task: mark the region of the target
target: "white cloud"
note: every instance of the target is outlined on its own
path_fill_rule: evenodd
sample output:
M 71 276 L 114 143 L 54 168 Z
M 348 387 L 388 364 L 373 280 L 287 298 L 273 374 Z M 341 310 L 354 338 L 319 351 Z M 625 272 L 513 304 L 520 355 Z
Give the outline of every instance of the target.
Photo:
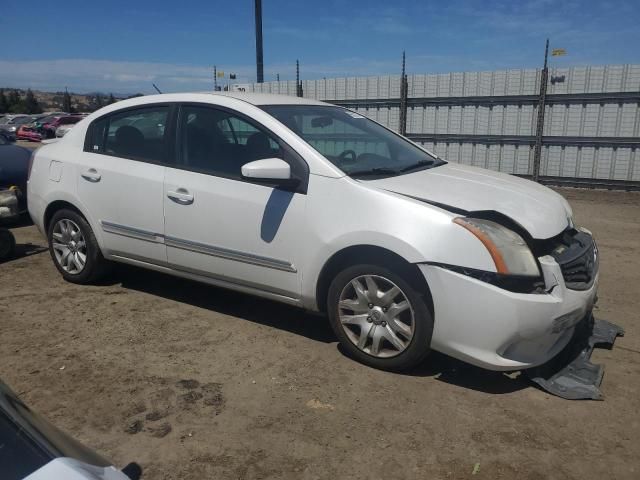
M 35 89 L 62 90 L 66 87 L 75 91 L 97 91 L 125 93 L 138 91 L 149 92 L 153 90 L 152 83 L 159 85 L 163 90 L 172 91 L 194 88 L 203 89 L 206 84 L 213 85 L 213 67 L 145 62 L 128 62 L 82 59 L 64 59 L 58 60 L 14 61 L 0 60 L 0 86 L 30 87 Z M 241 66 L 229 70 L 240 75 L 249 75 L 249 69 Z
M 56 60 L 14 61 L 0 60 L 0 87 L 11 87 L 28 88 L 52 91 L 61 91 L 68 87 L 70 91 L 82 92 L 153 93 L 153 82 L 164 92 L 203 90 L 213 87 L 213 66 L 186 65 L 145 62 L 128 62 L 82 59 L 62 59 Z M 400 58 L 392 61 L 365 60 L 361 58 L 343 58 L 327 64 L 315 63 L 301 64 L 302 78 L 313 78 L 339 76 L 369 75 L 397 73 L 400 63 Z M 274 80 L 277 72 L 283 80 L 295 78 L 295 63 L 288 64 L 272 64 L 265 68 L 265 80 Z M 252 82 L 255 78 L 255 68 L 252 64 L 218 67 L 226 73 L 236 73 L 238 83 Z

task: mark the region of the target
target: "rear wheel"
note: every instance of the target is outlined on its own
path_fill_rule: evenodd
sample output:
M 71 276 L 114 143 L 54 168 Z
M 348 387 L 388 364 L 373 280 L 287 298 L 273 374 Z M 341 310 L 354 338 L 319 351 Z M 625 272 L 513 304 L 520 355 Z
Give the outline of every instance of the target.
M 91 228 L 85 218 L 75 211 L 68 209 L 61 209 L 54 214 L 49 225 L 48 234 L 49 250 L 54 263 L 58 270 L 66 280 L 74 283 L 85 284 L 93 282 L 102 277 L 108 270 L 108 262 L 104 259 Z
M 332 327 L 346 351 L 353 357 L 363 363 L 377 368 L 389 370 L 401 370 L 409 368 L 421 362 L 429 352 L 433 326 L 433 319 L 424 297 L 402 276 L 386 268 L 373 265 L 358 265 L 345 269 L 335 277 L 329 289 L 327 306 Z

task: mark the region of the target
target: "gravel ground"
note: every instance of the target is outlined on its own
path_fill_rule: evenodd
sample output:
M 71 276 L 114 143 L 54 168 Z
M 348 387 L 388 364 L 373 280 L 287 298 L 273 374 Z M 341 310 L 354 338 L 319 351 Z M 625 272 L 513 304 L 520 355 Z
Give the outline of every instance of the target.
M 343 356 L 325 319 L 294 308 L 134 268 L 121 267 L 100 286 L 78 286 L 63 282 L 42 246 L 46 244 L 33 225 L 15 228 L 21 257 L 0 266 L 0 375 L 28 404 L 63 429 L 122 466 L 133 459 L 142 465 L 147 479 L 471 478 L 640 479 L 640 326 L 638 319 L 640 284 L 640 194 L 563 189 L 563 193 L 573 205 L 578 223 L 590 227 L 598 238 L 601 254 L 601 290 L 596 315 L 622 325 L 628 334 L 611 350 L 595 350 L 594 361 L 605 364 L 604 401 L 567 401 L 548 395 L 518 378 L 471 367 L 438 354 L 431 355 L 424 365 L 404 375 L 375 371 Z

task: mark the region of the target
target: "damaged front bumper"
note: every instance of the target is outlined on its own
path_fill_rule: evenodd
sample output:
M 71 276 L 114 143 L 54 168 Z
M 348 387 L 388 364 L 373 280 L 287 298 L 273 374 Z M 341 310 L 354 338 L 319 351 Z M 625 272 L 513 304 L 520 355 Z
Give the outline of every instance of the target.
M 434 265 L 423 265 L 419 266 L 429 285 L 434 304 L 434 328 L 431 347 L 435 350 L 483 368 L 499 371 L 518 371 L 543 365 L 562 351 L 572 338 L 576 326 L 592 309 L 597 297 L 598 279 L 596 275 L 589 287 L 580 291 L 566 288 L 559 264 L 552 257 L 541 257 L 540 261 L 545 281 L 545 292 L 532 294 L 512 292 L 468 276 Z
M 589 361 L 595 347 L 611 348 L 617 336 L 624 336 L 624 329 L 608 321 L 595 319 L 591 313 L 575 327 L 573 338 L 561 353 L 545 364 L 536 368 L 528 369 L 523 372 L 529 379 L 551 394 L 567 399 L 575 400 L 584 399 L 602 400 L 603 396 L 600 387 L 604 373 L 604 367 Z

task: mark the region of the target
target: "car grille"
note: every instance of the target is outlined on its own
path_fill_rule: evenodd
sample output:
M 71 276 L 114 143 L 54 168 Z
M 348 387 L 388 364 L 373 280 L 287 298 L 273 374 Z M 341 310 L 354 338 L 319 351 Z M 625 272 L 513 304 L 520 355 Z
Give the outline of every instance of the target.
M 581 231 L 572 236 L 565 236 L 561 244 L 556 247 L 551 254 L 556 260 L 560 266 L 567 288 L 575 290 L 585 290 L 591 287 L 598 271 L 599 262 L 597 245 L 590 234 Z

